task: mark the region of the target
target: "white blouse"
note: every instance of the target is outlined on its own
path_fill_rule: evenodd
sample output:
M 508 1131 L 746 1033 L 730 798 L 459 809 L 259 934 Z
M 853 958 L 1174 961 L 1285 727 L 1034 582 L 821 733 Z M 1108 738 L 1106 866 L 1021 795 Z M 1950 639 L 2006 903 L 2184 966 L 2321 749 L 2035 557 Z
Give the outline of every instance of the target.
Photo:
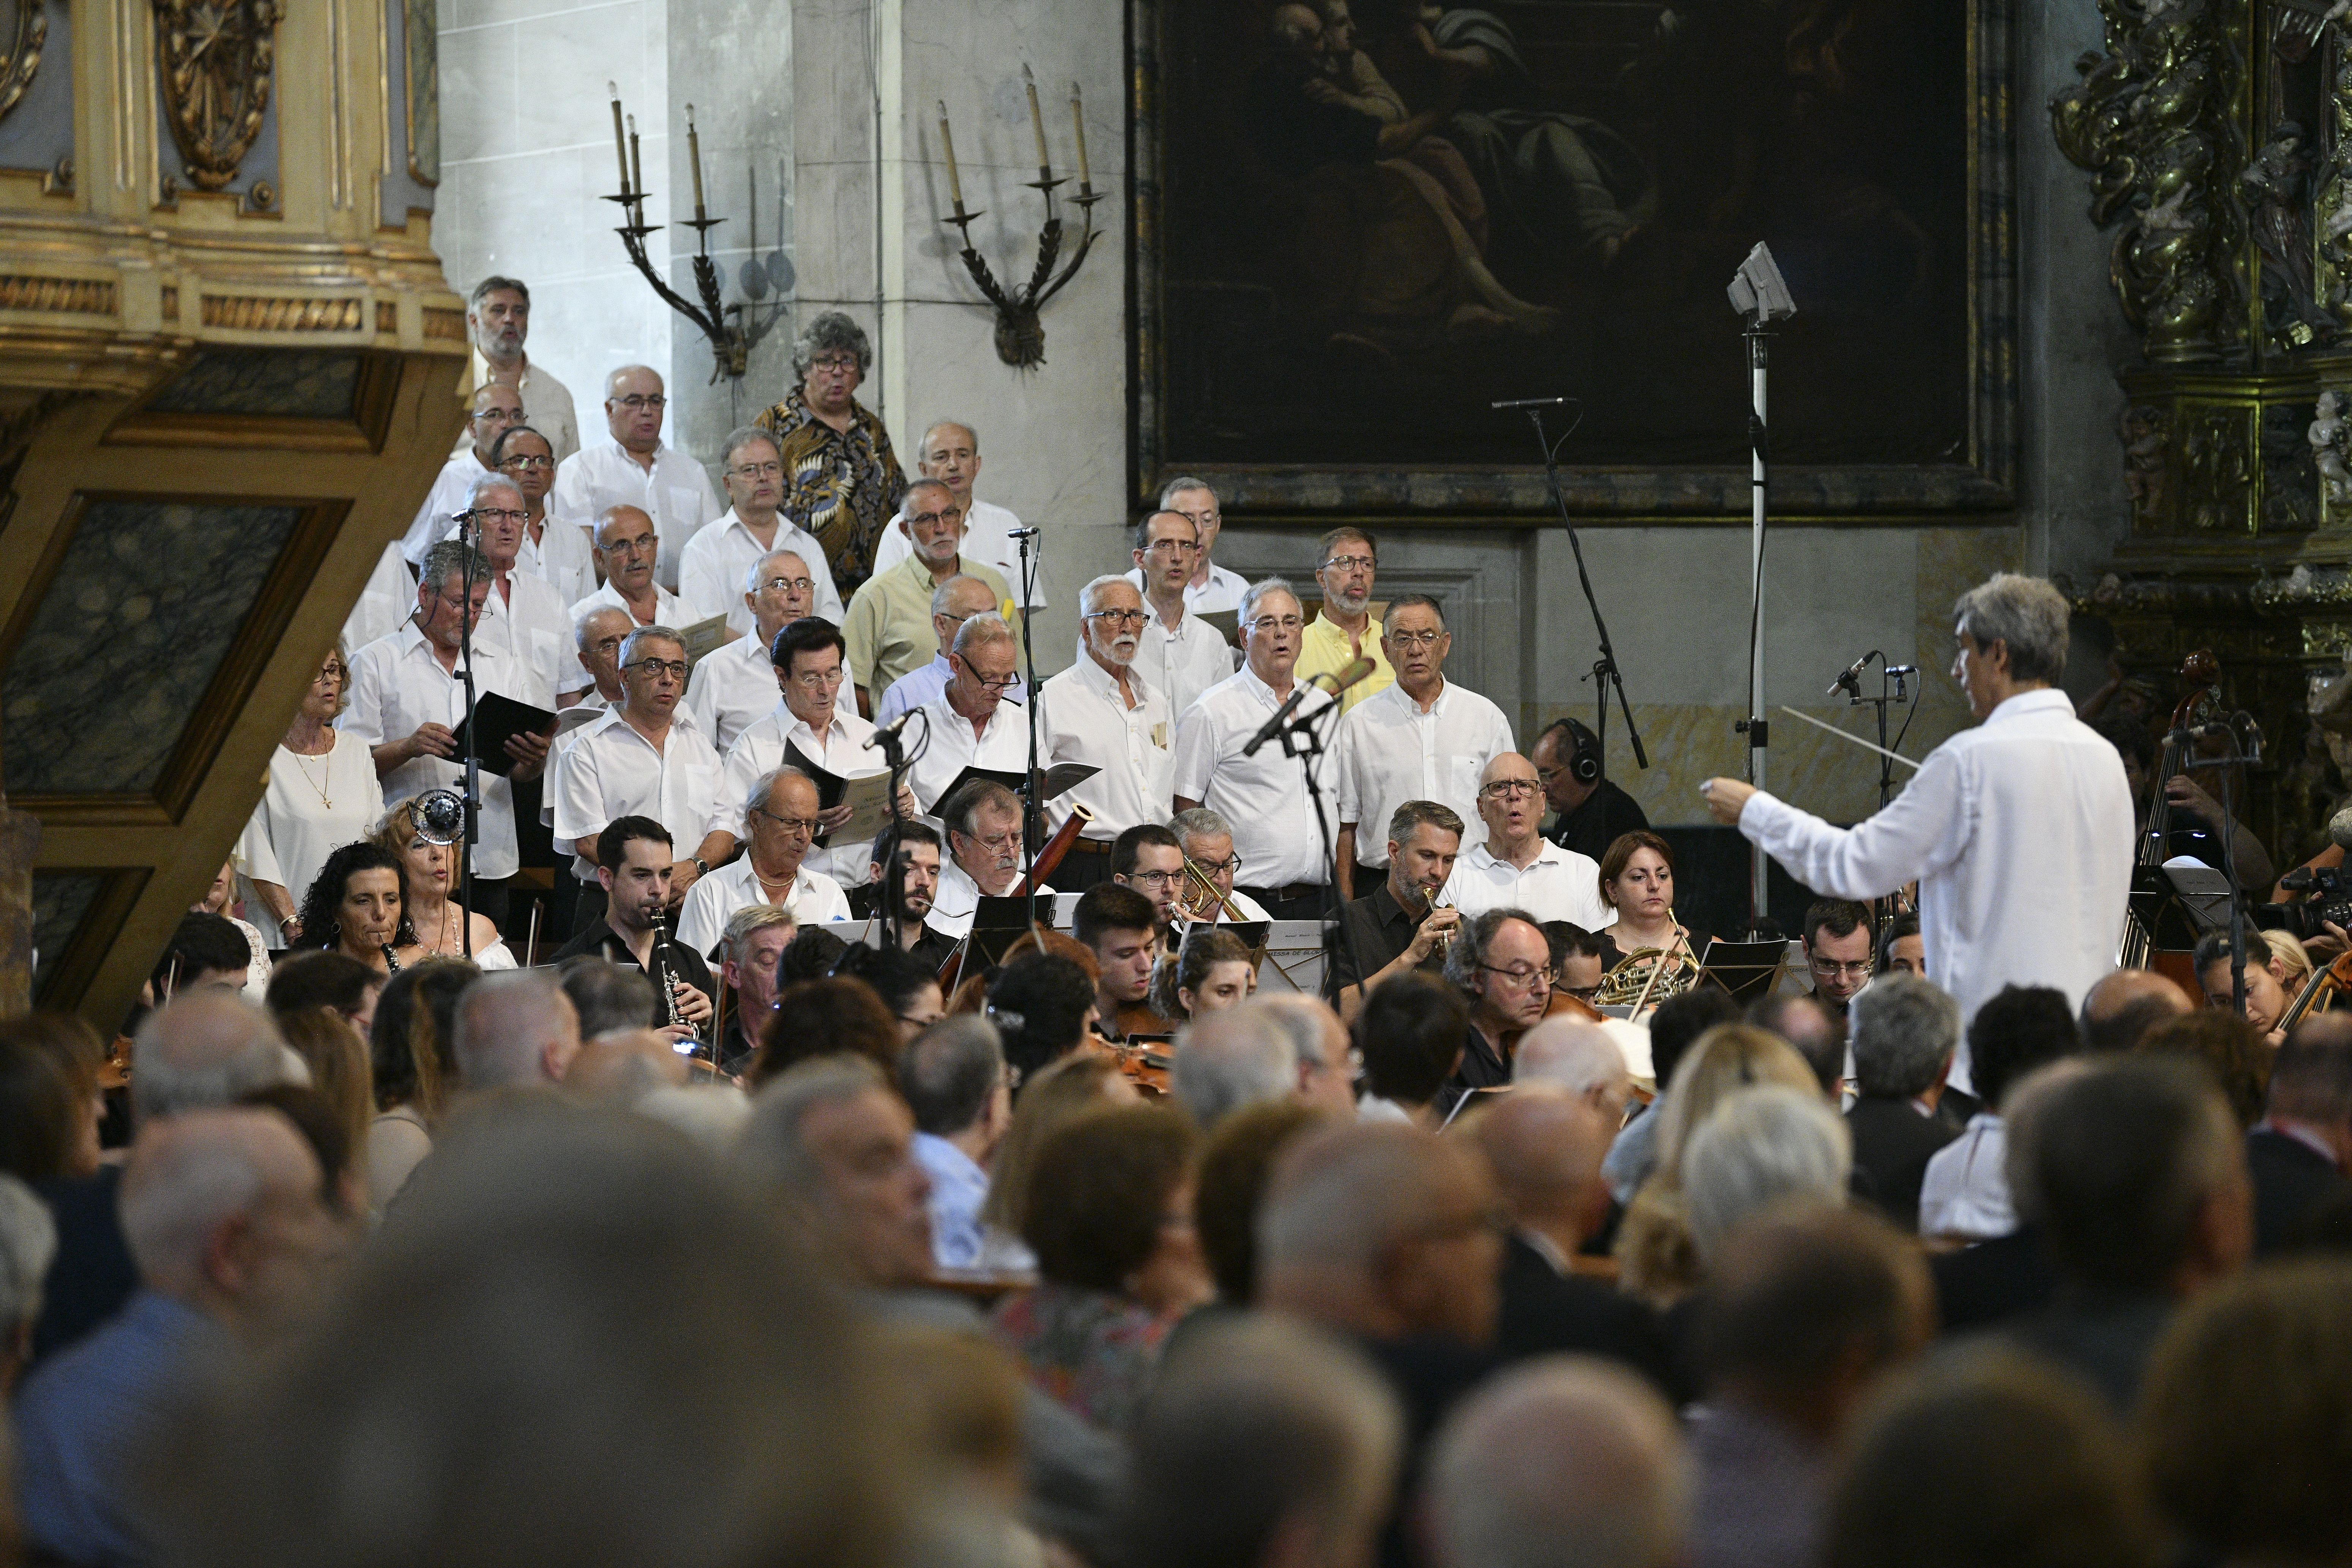
M 299 755 L 280 745 L 271 756 L 264 795 L 232 853 L 236 868 L 248 880 L 271 882 L 286 888 L 299 911 L 305 892 L 334 849 L 364 837 L 384 815 L 383 799 L 368 745 L 352 737 L 330 729 L 331 751 L 317 756 Z M 286 945 L 273 916 L 257 900 L 247 910 L 272 948 Z

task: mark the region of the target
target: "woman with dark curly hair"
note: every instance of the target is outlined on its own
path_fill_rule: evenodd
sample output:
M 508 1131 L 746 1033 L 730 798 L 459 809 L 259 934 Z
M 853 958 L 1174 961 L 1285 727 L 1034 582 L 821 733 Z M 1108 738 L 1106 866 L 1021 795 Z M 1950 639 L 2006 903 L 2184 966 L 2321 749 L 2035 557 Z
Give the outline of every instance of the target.
M 428 956 L 417 942 L 407 914 L 406 870 L 399 857 L 372 842 L 362 841 L 342 846 L 331 853 L 304 894 L 299 918 L 302 947 L 341 952 L 382 973 L 394 973 Z
M 992 1320 L 995 1337 L 1023 1358 L 1034 1384 L 1083 1418 L 1111 1433 L 1126 1432 L 1150 1387 L 1166 1334 L 1181 1315 L 1214 1294 L 1193 1226 L 1193 1177 L 1198 1132 L 1183 1112 L 1165 1106 L 1133 1105 L 1087 1112 L 1048 1138 L 1031 1173 L 1022 1232 L 1037 1260 L 1040 1286 L 1001 1305 Z
M 1016 1100 L 1024 1084 L 1048 1065 L 1081 1046 L 1099 1018 L 1094 982 L 1077 963 L 1050 952 L 1032 952 L 1009 962 L 988 988 L 985 1015 L 1000 1032 Z

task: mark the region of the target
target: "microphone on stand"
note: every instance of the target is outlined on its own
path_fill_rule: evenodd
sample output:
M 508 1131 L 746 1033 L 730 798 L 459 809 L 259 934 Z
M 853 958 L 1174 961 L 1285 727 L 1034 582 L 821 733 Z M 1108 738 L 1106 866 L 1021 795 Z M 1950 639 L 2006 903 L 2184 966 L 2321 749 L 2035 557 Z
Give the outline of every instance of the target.
M 1872 650 L 1853 661 L 1838 676 L 1825 691 L 1825 695 L 1833 696 L 1843 689 L 1859 696 L 1858 682 L 1861 675 L 1873 658 L 1879 657 L 1878 650 Z
M 1498 410 L 1562 405 L 1568 405 L 1574 400 L 1565 396 L 1545 397 L 1494 401 L 1490 403 L 1490 409 Z
M 1378 667 L 1374 660 L 1367 657 L 1360 657 L 1338 671 L 1320 673 L 1299 684 L 1277 710 L 1244 746 L 1242 755 L 1250 757 L 1265 743 L 1280 735 L 1289 721 L 1317 681 L 1329 681 L 1328 691 L 1333 698 L 1371 675 Z
M 1021 540 L 1034 539 L 1040 536 L 1040 528 L 1026 525 L 1007 531 L 1007 538 Z

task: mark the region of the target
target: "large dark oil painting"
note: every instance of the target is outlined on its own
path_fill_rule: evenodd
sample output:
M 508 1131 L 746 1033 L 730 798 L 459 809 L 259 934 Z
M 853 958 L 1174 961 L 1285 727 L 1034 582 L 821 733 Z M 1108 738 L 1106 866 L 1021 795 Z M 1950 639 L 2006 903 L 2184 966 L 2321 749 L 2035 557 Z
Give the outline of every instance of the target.
M 1770 342 L 1775 476 L 1806 510 L 1998 506 L 2009 490 L 2011 409 L 2005 100 L 2005 35 L 1965 0 L 1498 0 L 1470 8 L 1394 0 L 1135 0 L 1139 92 L 1139 482 L 1186 468 L 1214 474 L 1271 510 L 1405 506 L 1507 510 L 1540 501 L 1526 477 L 1538 454 L 1524 416 L 1490 411 L 1491 400 L 1565 394 L 1581 401 L 1581 420 L 1561 450 L 1575 505 L 1618 511 L 1739 510 L 1746 508 L 1748 356 L 1725 287 L 1751 245 L 1769 242 L 1801 311 Z

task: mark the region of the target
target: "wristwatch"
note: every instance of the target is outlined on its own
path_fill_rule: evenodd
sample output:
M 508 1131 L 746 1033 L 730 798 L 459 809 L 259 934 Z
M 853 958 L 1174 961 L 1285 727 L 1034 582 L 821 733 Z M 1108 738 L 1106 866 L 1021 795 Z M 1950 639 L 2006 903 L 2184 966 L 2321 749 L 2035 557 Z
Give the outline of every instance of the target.
M 703 858 L 697 857 L 693 861 L 697 870 L 698 876 L 707 875 L 709 869 Z

